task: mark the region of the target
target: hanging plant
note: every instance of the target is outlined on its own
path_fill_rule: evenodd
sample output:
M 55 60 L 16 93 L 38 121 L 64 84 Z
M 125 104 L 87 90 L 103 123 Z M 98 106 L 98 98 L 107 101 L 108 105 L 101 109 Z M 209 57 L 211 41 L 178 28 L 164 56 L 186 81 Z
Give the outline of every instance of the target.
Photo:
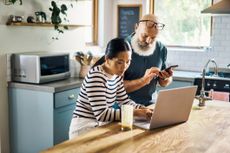
M 19 4 L 22 5 L 22 0 L 5 0 L 5 4 L 7 5 L 14 4 L 18 1 L 19 1 Z
M 61 22 L 62 24 L 62 19 L 60 15 L 64 15 L 63 21 L 64 20 L 68 22 L 67 17 L 66 19 L 67 15 L 67 12 L 66 14 L 67 8 L 68 7 L 64 4 L 62 4 L 59 8 L 57 5 L 55 1 L 51 1 L 51 6 L 53 6 L 48 9 L 52 12 L 51 15 L 51 22 L 54 26 L 54 29 L 58 31 L 58 34 L 63 33 L 64 33 L 64 30 L 68 30 L 68 26 L 64 26 L 60 27 Z M 52 38 L 54 39 L 58 39 L 57 36 L 56 38 Z

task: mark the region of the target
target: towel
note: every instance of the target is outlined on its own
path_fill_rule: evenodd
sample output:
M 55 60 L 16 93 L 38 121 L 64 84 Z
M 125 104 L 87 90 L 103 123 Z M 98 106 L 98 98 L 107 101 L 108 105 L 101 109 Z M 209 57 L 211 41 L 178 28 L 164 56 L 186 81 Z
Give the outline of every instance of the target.
M 229 102 L 229 97 L 230 93 L 228 92 L 223 92 L 210 90 L 209 93 L 209 97 L 213 99 L 213 100 L 217 100 Z

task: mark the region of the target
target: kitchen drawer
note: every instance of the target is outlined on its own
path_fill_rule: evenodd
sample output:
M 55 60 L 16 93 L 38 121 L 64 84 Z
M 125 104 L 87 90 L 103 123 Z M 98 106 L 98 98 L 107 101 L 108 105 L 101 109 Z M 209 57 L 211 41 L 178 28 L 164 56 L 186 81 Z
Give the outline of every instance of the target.
M 61 92 L 55 93 L 54 102 L 54 107 L 57 108 L 72 104 L 74 104 L 76 102 L 78 94 L 79 94 L 80 90 L 80 88 L 76 88 L 74 89 L 68 90 Z

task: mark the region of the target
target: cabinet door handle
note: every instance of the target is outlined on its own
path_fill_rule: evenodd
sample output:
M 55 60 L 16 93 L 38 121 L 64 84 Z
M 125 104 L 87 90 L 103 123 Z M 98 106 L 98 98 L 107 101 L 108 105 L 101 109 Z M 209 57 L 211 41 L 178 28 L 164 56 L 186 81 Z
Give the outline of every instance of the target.
M 68 96 L 68 99 L 72 100 L 70 99 L 75 99 L 75 95 L 73 94 L 72 94 Z

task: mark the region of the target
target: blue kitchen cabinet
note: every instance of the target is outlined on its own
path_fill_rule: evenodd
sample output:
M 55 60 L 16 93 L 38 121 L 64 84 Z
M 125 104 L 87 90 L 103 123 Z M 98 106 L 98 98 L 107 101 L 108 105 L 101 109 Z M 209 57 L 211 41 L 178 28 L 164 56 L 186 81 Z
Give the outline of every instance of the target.
M 53 146 L 68 139 L 68 135 L 69 127 L 72 116 L 73 111 L 75 107 L 76 98 L 78 94 L 80 89 L 76 88 L 54 93 L 50 92 L 43 91 L 39 91 L 24 89 L 9 87 L 9 97 L 10 119 L 10 130 L 11 152 L 14 153 L 36 153 Z
M 75 108 L 76 98 L 80 91 L 80 87 L 76 89 L 68 90 L 64 92 L 60 92 L 55 94 L 54 99 L 55 103 L 54 108 L 54 144 L 57 144 L 64 141 L 68 139 L 68 134 L 70 122 L 72 118 L 73 112 Z

